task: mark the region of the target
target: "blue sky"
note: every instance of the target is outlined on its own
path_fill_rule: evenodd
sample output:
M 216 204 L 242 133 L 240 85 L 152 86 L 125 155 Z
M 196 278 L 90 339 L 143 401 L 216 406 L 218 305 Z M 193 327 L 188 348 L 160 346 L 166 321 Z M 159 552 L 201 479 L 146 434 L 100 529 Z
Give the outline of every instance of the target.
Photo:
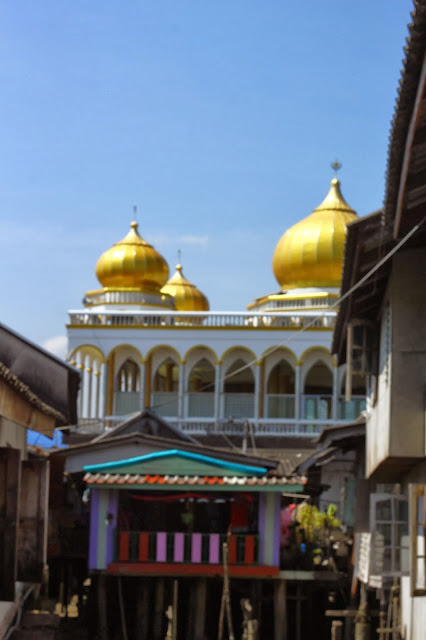
M 93 269 L 100 254 L 126 234 L 136 202 L 141 234 L 165 256 L 173 272 L 178 249 L 182 250 L 183 273 L 207 295 L 214 310 L 241 310 L 254 298 L 278 289 L 271 267 L 272 252 L 285 229 L 310 213 L 328 192 L 331 161 L 337 158 L 344 164 L 339 176 L 345 198 L 363 216 L 382 205 L 388 140 L 412 4 L 411 0 L 359 0 L 355 2 L 304 0 L 127 0 L 123 3 L 110 0 L 46 0 L 3 2 L 0 11 L 0 118 L 3 125 L 0 146 L 0 277 L 1 321 L 40 344 L 64 335 L 68 309 L 80 308 L 84 292 L 98 287 Z

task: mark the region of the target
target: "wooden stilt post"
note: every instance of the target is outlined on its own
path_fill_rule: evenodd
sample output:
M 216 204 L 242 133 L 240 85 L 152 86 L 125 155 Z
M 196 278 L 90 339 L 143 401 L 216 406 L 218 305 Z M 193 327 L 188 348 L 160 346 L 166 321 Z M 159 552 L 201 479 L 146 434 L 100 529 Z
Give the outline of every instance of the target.
M 155 586 L 155 595 L 154 618 L 154 623 L 153 636 L 154 640 L 162 640 L 162 632 L 165 618 L 164 615 L 164 578 L 157 578 Z
M 287 613 L 286 590 L 286 584 L 285 580 L 277 580 L 274 585 L 274 640 L 287 640 Z
M 98 632 L 99 640 L 108 640 L 108 632 L 107 609 L 107 600 L 106 579 L 106 575 L 103 573 L 99 573 L 97 580 L 97 588 L 98 610 Z
M 178 608 L 178 586 L 179 584 L 176 578 L 173 583 L 173 615 L 172 636 L 172 640 L 177 640 Z
M 151 588 L 151 581 L 150 577 L 145 579 L 139 579 L 137 586 L 136 620 L 135 640 L 148 640 L 149 624 L 150 598 Z
M 302 601 L 301 586 L 299 581 L 297 584 L 297 588 L 296 611 L 296 636 L 295 640 L 301 640 L 301 607 Z
M 343 624 L 341 620 L 334 620 L 332 621 L 331 632 L 331 640 L 343 640 Z
M 195 590 L 195 610 L 194 631 L 193 640 L 204 640 L 205 619 L 206 607 L 206 603 L 207 583 L 205 578 L 197 580 L 194 586 Z

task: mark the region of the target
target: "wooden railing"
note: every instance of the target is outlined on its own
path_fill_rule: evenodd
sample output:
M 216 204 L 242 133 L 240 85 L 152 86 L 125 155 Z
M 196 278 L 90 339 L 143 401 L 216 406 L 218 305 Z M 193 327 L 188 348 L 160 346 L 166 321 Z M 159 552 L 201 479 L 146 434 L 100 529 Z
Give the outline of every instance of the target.
M 171 532 L 118 531 L 117 535 L 116 554 L 116 562 L 156 563 L 221 564 L 223 560 L 222 552 L 223 544 L 227 539 L 227 534 L 193 532 L 195 533 Z M 252 565 L 258 564 L 259 552 L 259 534 L 246 534 L 232 534 L 229 538 L 229 564 Z

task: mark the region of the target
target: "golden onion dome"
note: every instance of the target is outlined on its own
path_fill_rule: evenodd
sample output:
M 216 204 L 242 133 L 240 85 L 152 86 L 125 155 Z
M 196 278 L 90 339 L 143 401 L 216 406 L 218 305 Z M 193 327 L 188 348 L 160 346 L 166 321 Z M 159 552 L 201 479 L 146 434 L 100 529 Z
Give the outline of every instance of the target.
M 329 192 L 324 200 L 309 216 L 286 231 L 276 246 L 273 258 L 273 272 L 280 285 L 282 290 L 311 287 L 340 287 L 345 240 L 347 231 L 347 224 L 357 219 L 357 213 L 345 202 L 340 189 L 340 183 L 337 178 L 333 178 Z
M 169 277 L 169 269 L 166 260 L 148 243 L 141 237 L 138 231 L 138 222 L 132 221 L 130 230 L 126 236 L 101 255 L 96 266 L 96 275 L 103 287 L 115 289 L 128 288 L 138 289 L 147 292 L 158 293 Z
M 209 311 L 209 302 L 205 295 L 193 284 L 188 281 L 184 276 L 182 271 L 182 267 L 179 263 L 176 267 L 176 272 L 162 288 L 161 293 L 170 295 L 174 298 L 175 304 L 176 311 Z

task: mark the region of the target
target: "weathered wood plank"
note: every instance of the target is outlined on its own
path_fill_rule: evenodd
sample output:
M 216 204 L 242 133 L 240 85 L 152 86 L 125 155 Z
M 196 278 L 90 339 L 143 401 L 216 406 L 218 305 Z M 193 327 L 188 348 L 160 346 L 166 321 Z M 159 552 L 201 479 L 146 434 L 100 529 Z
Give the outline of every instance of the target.
M 0 449 L 0 600 L 13 601 L 15 597 L 15 584 L 17 572 L 17 537 L 20 482 L 21 452 L 17 449 L 6 447 Z
M 19 508 L 19 526 L 17 540 L 18 559 L 17 564 L 17 579 L 23 582 L 35 582 L 41 583 L 43 579 L 44 567 L 46 563 L 47 544 L 48 507 L 49 471 L 49 462 L 45 460 L 32 460 L 22 462 L 21 477 L 21 496 Z

